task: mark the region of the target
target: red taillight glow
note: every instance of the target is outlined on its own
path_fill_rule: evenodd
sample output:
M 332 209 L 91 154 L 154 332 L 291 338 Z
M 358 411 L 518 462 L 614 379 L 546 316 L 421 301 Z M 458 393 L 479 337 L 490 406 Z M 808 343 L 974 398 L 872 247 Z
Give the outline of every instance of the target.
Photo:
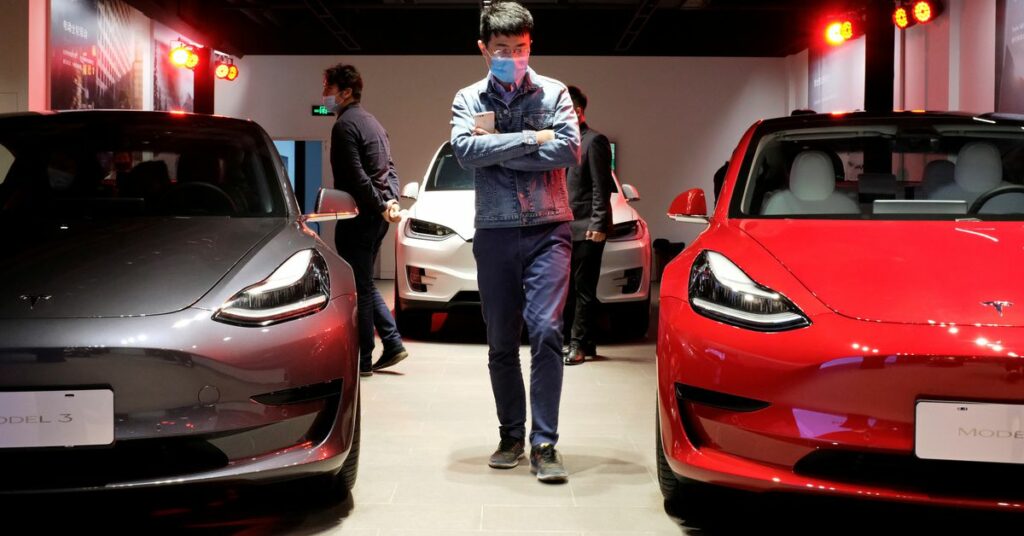
M 825 34 L 826 42 L 834 46 L 842 44 L 846 39 L 843 35 L 843 23 L 839 22 L 833 22 L 826 27 Z
M 169 58 L 172 64 L 177 67 L 182 68 L 194 69 L 199 64 L 200 60 L 199 56 L 196 52 L 194 46 L 182 43 L 178 43 L 171 50 L 169 54 Z
M 193 51 L 191 51 L 185 64 L 185 67 L 189 69 L 194 69 L 199 63 L 200 59 L 198 55 Z
M 234 65 L 233 60 L 225 56 L 218 60 L 216 63 L 214 74 L 217 79 L 233 81 L 238 77 L 239 73 L 238 66 Z
M 893 19 L 894 23 L 897 27 L 901 29 L 905 29 L 909 26 L 910 22 L 908 13 L 906 7 L 898 7 L 895 11 L 893 15 Z
M 179 46 L 172 49 L 169 55 L 170 60 L 172 64 L 178 67 L 186 67 L 189 59 L 192 54 L 189 49 L 183 46 Z
M 852 22 L 848 21 L 844 21 L 841 25 L 840 30 L 840 34 L 844 40 L 848 40 L 852 39 L 854 33 L 853 30 L 853 26 Z
M 913 7 L 913 15 L 915 20 L 920 23 L 926 23 L 932 20 L 934 11 L 930 2 L 921 0 L 915 3 Z

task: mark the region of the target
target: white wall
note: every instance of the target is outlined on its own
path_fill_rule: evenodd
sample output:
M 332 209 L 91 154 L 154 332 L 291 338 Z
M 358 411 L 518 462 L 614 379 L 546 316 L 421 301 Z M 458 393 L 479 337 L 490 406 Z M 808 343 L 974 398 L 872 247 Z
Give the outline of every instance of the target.
M 896 77 L 894 103 L 897 109 L 949 110 L 950 68 L 950 51 L 951 47 L 950 32 L 953 22 L 950 16 L 941 16 L 931 23 L 912 26 L 901 33 L 906 45 L 905 65 L 906 81 L 901 100 L 901 83 L 900 63 L 901 31 L 896 30 Z
M 949 0 L 944 14 L 929 24 L 913 26 L 905 31 L 906 47 L 905 72 L 906 81 L 904 109 L 959 110 L 974 112 L 985 112 L 994 110 L 995 80 L 996 0 Z M 896 64 L 897 68 L 894 103 L 900 108 L 900 34 L 896 32 Z
M 951 79 L 949 83 L 958 85 L 959 102 L 954 104 L 953 108 L 968 111 L 985 112 L 994 110 L 995 82 L 995 67 L 996 0 L 950 0 L 958 5 L 960 14 L 958 43 L 959 59 L 959 77 Z
M 28 110 L 29 34 L 29 0 L 5 0 L 3 4 L 3 16 L 0 16 L 0 57 L 5 60 L 0 61 L 0 114 Z
M 589 96 L 588 122 L 617 142 L 619 179 L 637 186 L 643 198 L 634 205 L 649 224 L 654 237 L 691 242 L 700 228 L 668 221 L 664 213 L 675 195 L 689 188 L 704 188 L 709 202 L 713 199 L 712 178 L 715 171 L 729 156 L 745 129 L 757 119 L 787 114 L 801 91 L 791 88 L 786 58 L 652 58 L 535 56 L 530 63 L 538 72 L 581 87 Z M 247 56 L 240 61 L 241 75 L 235 83 L 217 83 L 216 113 L 256 120 L 276 139 L 319 139 L 327 141 L 333 118 L 311 117 L 310 106 L 319 102 L 323 68 L 343 60 L 358 66 L 364 78 L 363 104 L 389 130 L 394 158 L 402 183 L 420 180 L 437 147 L 449 137 L 450 104 L 457 90 L 485 76 L 484 61 L 478 56 L 381 56 L 353 57 L 305 56 Z M 393 243 L 390 237 L 382 248 L 382 275 L 387 276 L 393 263 Z
M 785 59 L 788 79 L 788 101 L 787 112 L 797 109 L 805 109 L 809 108 L 808 97 L 809 57 L 809 51 L 806 49 L 800 53 L 789 56 Z
M 808 107 L 818 112 L 847 111 L 863 109 L 864 105 L 866 37 L 862 36 L 837 46 L 814 50 L 809 53 L 808 62 L 808 77 L 810 84 L 808 91 Z

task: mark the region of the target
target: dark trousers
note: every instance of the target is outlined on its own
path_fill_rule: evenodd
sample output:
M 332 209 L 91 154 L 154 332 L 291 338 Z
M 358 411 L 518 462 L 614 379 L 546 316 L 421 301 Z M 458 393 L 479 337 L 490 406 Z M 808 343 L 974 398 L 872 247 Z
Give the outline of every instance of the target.
M 567 290 L 571 252 L 571 236 L 568 224 L 559 223 L 517 228 L 475 230 L 473 248 L 489 351 L 489 371 L 502 436 L 525 440 L 526 398 L 519 353 L 521 329 L 525 320 L 531 347 L 530 404 L 533 419 L 529 439 L 531 445 L 546 443 L 556 444 L 558 437 L 558 420 L 563 374 L 563 362 L 561 357 L 563 308 Z
M 588 353 L 596 348 L 592 338 L 596 331 L 595 323 L 599 303 L 597 299 L 597 287 L 600 274 L 601 260 L 605 243 L 586 240 L 573 242 L 570 280 L 564 320 L 567 327 L 571 325 L 570 340 L 578 345 Z
M 374 214 L 359 217 L 351 220 L 342 220 L 337 223 L 335 240 L 338 253 L 352 267 L 358 295 L 358 328 L 360 343 L 360 370 L 369 370 L 372 362 L 371 356 L 374 346 L 374 328 L 381 337 L 385 353 L 402 346 L 402 340 L 390 311 L 376 287 L 373 280 L 373 268 L 382 242 L 390 225 L 380 216 Z

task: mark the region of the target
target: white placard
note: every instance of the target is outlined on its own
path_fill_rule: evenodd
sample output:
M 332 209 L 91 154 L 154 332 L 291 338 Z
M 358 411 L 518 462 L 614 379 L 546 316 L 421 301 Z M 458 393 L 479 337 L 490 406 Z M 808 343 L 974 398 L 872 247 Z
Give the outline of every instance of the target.
M 953 402 L 919 401 L 916 406 L 915 443 L 915 453 L 919 458 L 945 460 L 1008 463 L 1024 463 L 1024 405 Z
M 109 390 L 73 390 L 66 391 L 0 392 L 0 448 L 60 447 L 94 445 L 110 445 L 114 439 L 113 391 Z

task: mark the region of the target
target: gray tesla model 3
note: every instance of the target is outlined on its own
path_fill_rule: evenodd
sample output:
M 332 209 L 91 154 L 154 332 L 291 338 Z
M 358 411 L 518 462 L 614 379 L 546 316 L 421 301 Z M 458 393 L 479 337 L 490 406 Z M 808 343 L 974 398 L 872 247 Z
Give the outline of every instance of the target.
M 264 482 L 327 474 L 327 481 L 351 487 L 358 463 L 359 401 L 355 289 L 351 269 L 307 224 L 356 216 L 355 204 L 346 193 L 324 190 L 312 215 L 301 214 L 281 160 L 267 134 L 254 122 L 219 117 L 155 112 L 83 111 L 57 113 L 0 115 L 0 459 L 0 493 L 126 488 L 211 482 Z

